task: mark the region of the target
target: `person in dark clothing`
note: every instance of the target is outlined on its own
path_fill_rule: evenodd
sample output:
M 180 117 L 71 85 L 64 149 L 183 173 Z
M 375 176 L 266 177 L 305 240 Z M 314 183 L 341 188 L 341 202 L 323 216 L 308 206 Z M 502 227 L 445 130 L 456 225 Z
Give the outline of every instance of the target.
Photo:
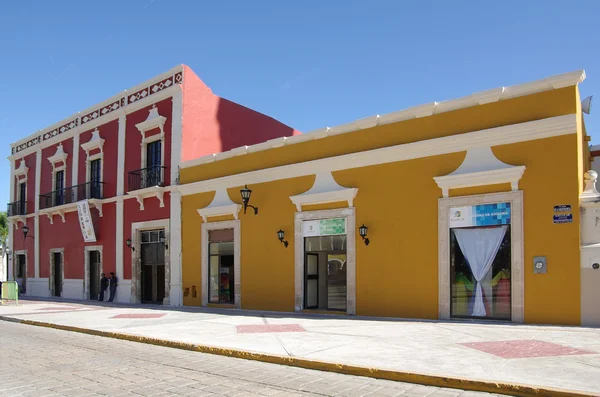
M 101 276 L 100 286 L 99 301 L 103 301 L 104 299 L 104 294 L 106 289 L 108 288 L 109 282 L 108 278 L 105 275 L 105 273 L 102 273 Z
M 115 272 L 111 272 L 110 275 L 109 281 L 110 287 L 110 296 L 108 302 L 112 302 L 114 298 L 116 292 L 117 286 L 117 278 L 114 273 Z

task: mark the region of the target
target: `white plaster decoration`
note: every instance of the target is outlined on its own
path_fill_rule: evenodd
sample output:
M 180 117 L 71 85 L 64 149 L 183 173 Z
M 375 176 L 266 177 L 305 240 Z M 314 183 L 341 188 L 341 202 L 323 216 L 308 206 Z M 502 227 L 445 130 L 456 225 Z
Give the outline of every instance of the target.
M 68 155 L 68 154 L 64 152 L 64 148 L 61 142 L 57 147 L 56 151 L 54 155 L 48 158 L 48 161 L 52 164 L 53 170 L 54 171 L 62 169 L 66 166 L 66 162 Z M 62 161 L 63 165 L 64 166 L 56 167 L 56 163 L 61 163 Z
M 209 284 L 208 273 L 209 269 L 208 264 L 209 257 L 208 253 L 209 241 L 209 231 L 214 230 L 229 229 L 233 229 L 234 235 L 234 308 L 241 309 L 241 220 L 234 220 L 232 221 L 201 223 L 201 281 L 202 285 L 200 286 L 201 294 L 202 306 L 208 306 L 208 282 Z
M 353 207 L 353 202 L 358 192 L 358 188 L 348 188 L 340 186 L 335 180 L 331 172 L 329 171 L 325 171 L 321 172 L 317 172 L 315 176 L 315 181 L 311 189 L 304 193 L 294 196 L 289 197 L 300 213 L 303 205 L 312 205 L 336 202 L 347 202 L 349 207 Z
M 600 194 L 597 190 L 596 183 L 598 176 L 597 172 L 590 170 L 584 174 L 585 185 L 584 190 L 580 195 L 579 201 L 580 211 L 580 247 L 581 289 L 580 295 L 581 305 L 581 325 L 588 326 L 600 326 L 600 312 L 598 309 L 598 303 L 600 300 L 600 290 L 598 287 L 600 280 Z
M 48 213 L 50 212 L 46 213 L 46 215 L 48 218 L 50 224 L 52 225 L 53 223 L 53 218 L 52 213 Z
M 36 160 L 35 183 L 35 212 L 37 213 L 39 210 L 39 195 L 41 194 L 40 190 L 41 180 L 41 169 L 42 157 L 42 153 L 41 149 L 38 149 L 36 153 Z
M 71 169 L 71 185 L 75 186 L 79 184 L 78 179 L 78 173 L 79 169 L 78 165 L 79 161 L 79 145 L 80 135 L 76 134 L 73 138 L 73 157 Z M 80 199 L 77 195 L 78 195 L 78 189 L 74 189 L 73 194 L 75 198 L 73 201 L 76 201 Z M 66 183 L 66 176 L 65 181 Z M 65 164 L 66 167 L 66 161 Z
M 97 209 L 99 217 L 103 217 L 103 203 L 101 200 L 95 199 L 90 199 L 89 202 L 89 204 L 94 206 Z
M 90 151 L 98 149 L 101 152 L 103 152 L 103 147 L 105 140 L 101 137 L 98 129 L 97 128 L 92 132 L 92 136 L 91 138 L 88 142 L 81 144 L 81 148 L 86 152 L 86 156 L 89 157 L 90 155 Z
M 13 280 L 13 276 L 12 265 L 10 262 L 14 256 L 14 230 L 12 226 L 12 221 L 8 220 L 8 246 L 10 250 L 10 254 L 8 255 L 9 259 L 9 264 L 7 274 L 7 280 Z
M 208 217 L 212 217 L 228 215 L 232 215 L 234 219 L 238 219 L 239 213 L 242 207 L 242 205 L 234 203 L 230 198 L 226 189 L 218 189 L 215 194 L 214 198 L 212 201 L 207 207 L 196 210 L 206 224 Z
M 13 174 L 16 179 L 17 183 L 19 183 L 26 182 L 29 168 L 27 167 L 25 163 L 25 159 L 22 159 L 18 168 L 14 170 Z M 11 180 L 13 180 L 12 177 Z
M 576 114 L 571 114 L 539 120 L 444 137 L 359 152 L 254 171 L 180 185 L 176 188 L 184 195 L 200 193 L 225 188 L 261 183 L 310 175 L 325 171 L 338 171 L 394 162 L 458 152 L 485 146 L 495 146 L 577 133 L 577 118 Z
M 596 188 L 596 184 L 598 176 L 597 172 L 592 170 L 588 170 L 584 175 L 584 182 L 585 184 L 583 192 L 579 195 L 580 202 L 596 201 L 600 201 L 600 194 Z
M 524 319 L 524 246 L 523 217 L 523 191 L 518 191 L 446 198 L 439 198 L 438 203 L 438 316 L 444 320 L 450 319 L 450 296 L 451 292 L 450 277 L 450 254 L 449 223 L 448 217 L 450 208 L 464 206 L 510 202 L 511 208 L 511 322 L 522 323 Z
M 136 249 L 130 249 L 131 253 L 131 288 L 130 303 L 141 304 L 141 248 L 140 244 L 141 238 L 141 232 L 145 230 L 153 230 L 164 229 L 166 241 L 170 241 L 170 219 L 157 220 L 141 222 L 136 222 L 131 224 L 131 246 Z M 169 250 L 165 249 L 165 256 L 164 261 L 165 265 L 165 296 L 163 302 L 164 305 L 169 305 L 171 283 L 170 282 L 170 270 L 171 266 L 170 259 Z M 117 274 L 117 277 L 122 278 L 122 275 Z
M 172 306 L 183 306 L 182 275 L 182 236 L 181 213 L 181 195 L 177 192 L 172 192 L 170 198 L 170 215 L 171 223 L 169 241 L 169 251 L 171 267 L 170 266 L 171 274 L 170 300 L 169 304 Z
M 103 245 L 95 245 L 91 246 L 84 246 L 84 288 L 83 295 L 82 299 L 89 300 L 90 298 L 90 251 L 98 251 L 100 256 L 100 266 L 99 273 L 102 274 L 103 270 L 103 264 L 104 260 L 103 251 Z
M 294 246 L 295 250 L 294 272 L 295 276 L 295 312 L 301 312 L 304 307 L 304 288 L 305 258 L 303 229 L 302 225 L 304 221 L 313 220 L 339 218 L 346 218 L 347 246 L 346 252 L 347 258 L 347 309 L 346 313 L 350 315 L 356 315 L 356 222 L 355 207 L 350 208 L 318 211 L 296 212 L 295 215 Z
M 122 279 L 124 272 L 124 236 L 124 204 L 123 200 L 120 196 L 116 203 L 116 222 L 115 245 L 115 262 L 116 274 L 120 276 L 117 276 Z M 120 283 L 118 283 L 118 289 Z M 129 299 L 126 301 L 129 302 Z
M 276 139 L 268 142 L 273 142 L 272 147 L 276 147 L 275 143 L 280 142 L 279 146 L 299 143 L 334 135 L 353 132 L 361 129 L 413 119 L 484 104 L 564 87 L 577 85 L 585 79 L 585 71 L 581 70 L 549 77 L 528 83 L 482 91 L 465 97 L 449 100 L 419 105 L 406 109 L 383 115 L 376 115 L 338 126 L 322 128 L 300 135 Z M 181 168 L 192 167 L 209 162 L 211 157 L 215 157 L 214 160 L 220 160 L 231 157 L 226 151 L 217 155 L 210 155 L 184 162 Z M 246 147 L 243 154 L 263 150 L 265 143 Z M 258 145 L 264 145 L 255 150 Z M 240 148 L 235 148 L 230 151 L 235 151 Z
M 9 158 L 10 164 L 10 176 L 9 180 L 11 183 L 10 182 L 9 193 L 9 202 L 13 202 L 15 201 L 14 196 L 15 198 L 15 184 L 11 182 L 13 182 L 15 178 L 15 168 L 16 160 L 13 158 Z
M 117 164 L 117 196 L 122 196 L 125 192 L 124 182 L 125 178 L 125 164 L 126 142 L 125 138 L 126 130 L 126 114 L 120 114 L 118 121 L 118 141 Z
M 61 288 L 61 293 L 60 297 L 63 297 L 63 292 L 65 279 L 64 276 L 65 261 L 64 248 L 54 248 L 49 250 L 49 274 L 50 276 L 48 280 L 49 286 L 49 296 L 55 296 L 55 285 L 54 281 L 55 277 L 54 254 L 59 252 L 61 255 L 61 265 L 60 267 L 62 284 L 63 288 Z
M 39 216 L 37 213 L 34 218 L 34 277 L 39 279 L 40 273 L 40 231 L 39 233 L 40 225 Z
M 147 120 L 141 123 L 135 124 L 142 136 L 141 145 L 141 164 L 140 169 L 145 169 L 147 164 L 146 160 L 147 144 L 160 140 L 161 142 L 161 165 L 165 164 L 164 158 L 165 142 L 164 124 L 166 121 L 166 117 L 159 115 L 155 103 L 150 110 Z M 160 133 L 155 135 L 147 136 L 146 133 L 155 128 L 160 128 Z
M 497 159 L 493 153 L 490 146 L 468 149 L 465 159 L 458 169 L 446 176 L 434 177 L 435 182 L 442 189 L 443 197 L 448 197 L 450 189 L 489 185 L 506 183 L 510 183 L 512 192 L 518 190 L 518 183 L 522 176 L 525 170 L 526 166 L 515 166 L 506 164 Z

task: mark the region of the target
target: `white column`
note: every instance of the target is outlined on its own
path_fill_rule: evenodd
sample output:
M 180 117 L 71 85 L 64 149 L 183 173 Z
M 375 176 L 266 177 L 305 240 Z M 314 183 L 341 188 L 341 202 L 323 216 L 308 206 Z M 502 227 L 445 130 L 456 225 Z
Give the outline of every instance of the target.
M 119 116 L 118 137 L 117 179 L 117 193 L 116 210 L 115 257 L 116 271 L 117 277 L 122 279 L 124 273 L 123 252 L 124 230 L 124 204 L 122 196 L 123 196 L 125 191 L 124 184 L 125 167 L 124 169 L 126 146 L 125 148 L 126 126 L 126 115 L 124 112 Z M 125 294 L 117 294 L 117 296 L 125 296 Z M 127 285 L 123 283 L 122 285 L 126 287 Z
M 12 280 L 13 276 L 12 261 L 9 259 L 13 257 L 14 247 L 13 243 L 14 239 L 13 235 L 14 233 L 14 225 L 12 222 L 8 222 L 9 231 L 8 240 L 8 248 L 10 249 L 10 253 L 8 263 L 8 267 L 7 280 Z M 15 202 L 14 196 L 15 178 L 14 174 L 15 166 L 15 162 L 14 157 L 11 156 L 10 161 L 10 179 L 9 202 Z
M 181 254 L 182 250 L 181 213 L 181 202 L 182 198 L 180 192 L 176 191 L 171 192 L 169 251 L 170 251 L 170 306 L 179 306 L 183 305 L 182 279 L 182 259 Z M 172 98 L 172 118 L 171 151 L 170 177 L 171 185 L 177 185 L 179 178 L 179 166 L 181 161 L 183 116 L 182 111 L 182 93 L 181 86 L 174 94 Z
M 36 213 L 34 219 L 34 267 L 35 271 L 34 276 L 35 278 L 39 278 L 40 274 L 40 255 L 39 236 L 40 238 L 39 229 L 39 213 L 38 215 L 39 207 L 40 184 L 41 178 L 41 165 L 43 160 L 42 157 L 42 150 L 38 149 L 36 153 L 36 161 L 35 184 L 35 209 Z
M 76 133 L 73 138 L 73 149 L 72 172 L 72 179 L 71 186 L 75 186 L 78 185 L 78 173 L 79 151 L 80 153 L 79 146 L 80 138 L 79 133 Z M 76 197 L 77 200 L 81 200 L 84 197 Z M 75 194 L 77 194 L 77 190 L 76 192 Z

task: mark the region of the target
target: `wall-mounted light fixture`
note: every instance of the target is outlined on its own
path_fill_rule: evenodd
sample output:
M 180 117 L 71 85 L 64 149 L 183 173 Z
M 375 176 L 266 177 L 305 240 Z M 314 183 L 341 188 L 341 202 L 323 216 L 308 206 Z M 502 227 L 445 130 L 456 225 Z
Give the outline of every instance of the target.
M 363 224 L 363 225 L 359 227 L 359 234 L 363 240 L 365 244 L 365 245 L 369 245 L 370 241 L 368 237 L 367 239 L 368 227 Z
M 252 191 L 245 184 L 244 188 L 240 190 L 241 196 L 243 201 L 244 213 L 245 215 L 247 207 L 250 207 L 254 209 L 254 214 L 257 215 L 258 213 L 258 208 L 251 205 L 249 205 L 249 203 Z
M 166 238 L 163 236 L 160 237 L 160 242 L 165 248 L 166 249 L 168 250 L 168 245 L 166 243 Z
M 27 236 L 27 235 L 29 232 L 30 228 L 26 225 L 25 224 L 22 228 L 24 237 L 25 240 L 28 237 L 32 238 L 33 239 L 35 238 L 32 236 Z
M 136 247 L 132 246 L 132 242 L 131 238 L 128 238 L 126 241 L 126 243 L 127 247 L 128 247 L 134 251 L 135 251 L 135 248 Z
M 284 231 L 280 229 L 277 233 L 278 238 L 280 242 L 284 244 L 284 247 L 288 248 L 288 241 L 285 241 L 284 238 Z

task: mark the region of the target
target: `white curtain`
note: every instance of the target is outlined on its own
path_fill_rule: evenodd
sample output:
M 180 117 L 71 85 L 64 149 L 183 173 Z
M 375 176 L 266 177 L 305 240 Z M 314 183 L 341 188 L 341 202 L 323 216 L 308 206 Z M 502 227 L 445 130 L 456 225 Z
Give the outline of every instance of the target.
M 496 256 L 502 242 L 508 226 L 500 226 L 502 227 L 488 228 L 458 229 L 453 230 L 461 250 L 467 261 L 476 280 L 475 297 L 472 316 L 485 316 L 486 312 L 483 297 L 483 291 L 481 283 L 490 269 Z

